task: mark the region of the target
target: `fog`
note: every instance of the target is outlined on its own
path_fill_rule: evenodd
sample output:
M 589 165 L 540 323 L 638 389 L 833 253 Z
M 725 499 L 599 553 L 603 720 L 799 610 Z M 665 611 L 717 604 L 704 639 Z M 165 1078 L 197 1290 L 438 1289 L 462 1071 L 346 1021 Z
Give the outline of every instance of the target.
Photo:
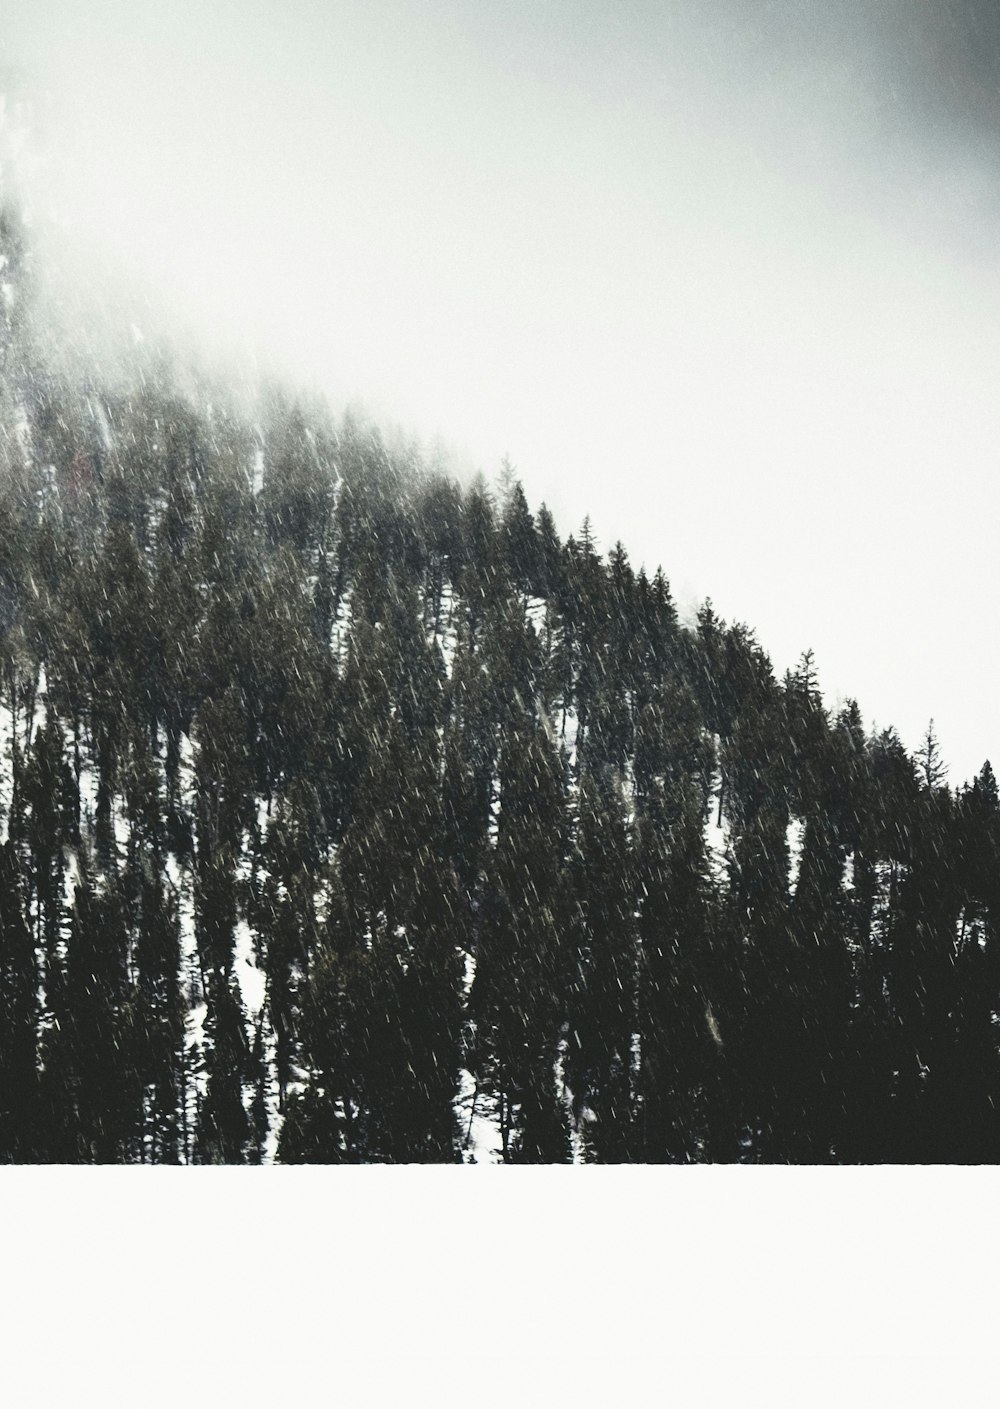
M 212 356 L 255 359 L 341 406 L 359 399 L 380 416 L 452 445 L 490 476 L 509 453 L 534 504 L 546 499 L 566 534 L 588 513 L 605 548 L 620 537 L 635 563 L 663 564 L 684 611 L 709 594 L 722 616 L 751 623 L 780 671 L 813 647 L 829 703 L 856 695 L 868 721 L 896 725 L 912 749 L 933 715 L 954 784 L 1000 754 L 993 620 L 1000 581 L 992 524 L 1000 431 L 1000 161 L 995 150 L 1000 23 L 987 3 L 662 3 L 350 4 L 313 0 L 7 2 L 0 88 L 7 92 L 7 146 L 28 204 L 50 299 L 91 329 L 101 308 Z

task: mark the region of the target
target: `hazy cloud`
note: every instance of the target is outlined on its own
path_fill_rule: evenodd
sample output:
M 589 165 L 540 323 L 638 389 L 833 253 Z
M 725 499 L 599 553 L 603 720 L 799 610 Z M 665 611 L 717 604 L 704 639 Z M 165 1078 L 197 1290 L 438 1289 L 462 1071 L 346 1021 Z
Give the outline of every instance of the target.
M 341 4 L 281 1 L 35 3 L 6 6 L 9 49 L 30 79 L 35 146 L 23 165 L 52 286 L 86 326 L 117 301 L 121 286 L 150 291 L 146 316 L 216 349 L 257 350 L 295 379 L 324 387 L 336 405 L 356 396 L 429 435 L 442 430 L 490 472 L 509 449 L 532 499 L 548 498 L 568 530 L 589 510 L 607 542 L 621 535 L 636 560 L 663 561 L 683 599 L 711 593 L 724 614 L 750 619 L 782 667 L 813 645 L 827 691 L 857 693 L 867 714 L 898 723 L 912 745 L 933 713 L 955 774 L 971 771 L 996 744 L 989 638 L 1000 577 L 990 537 L 1000 434 L 1000 290 L 997 120 L 1000 19 L 995 7 L 912 0 L 737 4 L 665 3 Z M 883 651 L 887 618 L 900 645 L 893 661 Z

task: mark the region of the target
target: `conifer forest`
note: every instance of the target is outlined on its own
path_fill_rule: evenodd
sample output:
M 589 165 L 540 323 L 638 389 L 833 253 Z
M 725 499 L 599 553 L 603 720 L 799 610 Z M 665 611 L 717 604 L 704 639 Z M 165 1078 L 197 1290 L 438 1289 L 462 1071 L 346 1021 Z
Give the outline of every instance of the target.
M 462 483 L 401 438 L 276 389 L 250 398 L 150 356 L 131 383 L 49 357 L 32 310 L 30 255 L 21 222 L 6 210 L 0 238 L 0 1160 L 25 1163 L 980 1163 L 1000 1160 L 1000 799 L 990 763 L 966 785 L 949 787 L 932 725 L 914 755 L 891 729 L 870 729 L 857 703 L 827 709 L 810 651 L 780 679 L 750 625 L 723 621 L 706 601 L 692 622 L 680 620 L 665 571 L 644 572 L 588 522 L 564 538 L 544 505 L 532 507 L 514 470 Z

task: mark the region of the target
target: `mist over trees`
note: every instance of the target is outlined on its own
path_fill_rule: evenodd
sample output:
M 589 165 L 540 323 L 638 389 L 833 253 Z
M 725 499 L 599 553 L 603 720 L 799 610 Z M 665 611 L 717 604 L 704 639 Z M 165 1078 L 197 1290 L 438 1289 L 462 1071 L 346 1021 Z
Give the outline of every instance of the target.
M 680 623 L 665 575 L 634 569 L 622 544 L 602 553 L 589 521 L 564 541 L 544 505 L 533 511 L 513 473 L 463 486 L 368 424 L 271 392 L 249 410 L 216 386 L 192 395 L 167 369 L 144 369 L 131 389 L 52 369 L 30 317 L 30 258 L 16 215 L 3 211 L 0 233 L 0 1160 L 26 1162 L 454 1162 L 993 1162 L 1000 1158 L 1000 797 L 989 763 L 969 785 L 949 788 L 932 725 L 914 757 L 891 729 L 869 731 L 857 704 L 826 710 L 811 653 L 780 680 L 750 628 L 720 620 L 707 601 L 690 627 Z

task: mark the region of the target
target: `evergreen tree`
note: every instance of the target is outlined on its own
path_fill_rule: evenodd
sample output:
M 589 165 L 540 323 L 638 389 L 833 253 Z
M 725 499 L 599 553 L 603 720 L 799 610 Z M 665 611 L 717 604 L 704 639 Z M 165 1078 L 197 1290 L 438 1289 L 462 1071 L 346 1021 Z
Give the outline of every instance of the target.
M 586 1110 L 591 1118 L 584 1128 L 584 1144 L 591 1156 L 604 1162 L 624 1162 L 632 1155 L 637 1061 L 635 1052 L 637 964 L 634 885 L 630 841 L 620 783 L 612 773 L 599 780 L 588 774 L 581 788 L 579 849 L 576 882 L 578 929 L 577 983 L 570 1011 L 567 1068 L 577 1119 Z
M 0 847 L 0 1160 L 7 1162 L 30 1162 L 36 1154 L 37 1073 L 36 1058 L 38 1011 L 38 966 L 30 931 L 24 917 L 17 859 L 12 843 L 8 841 Z
M 555 1070 L 565 1003 L 568 958 L 564 943 L 566 903 L 563 873 L 565 846 L 564 782 L 559 758 L 543 732 L 529 716 L 523 716 L 502 728 L 499 761 L 499 812 L 497 842 L 488 863 L 477 948 L 477 967 L 469 1002 L 477 1036 L 472 1061 L 482 1086 L 496 1097 L 504 1158 L 546 1162 L 565 1160 L 568 1150 L 566 1122 L 556 1085 Z

